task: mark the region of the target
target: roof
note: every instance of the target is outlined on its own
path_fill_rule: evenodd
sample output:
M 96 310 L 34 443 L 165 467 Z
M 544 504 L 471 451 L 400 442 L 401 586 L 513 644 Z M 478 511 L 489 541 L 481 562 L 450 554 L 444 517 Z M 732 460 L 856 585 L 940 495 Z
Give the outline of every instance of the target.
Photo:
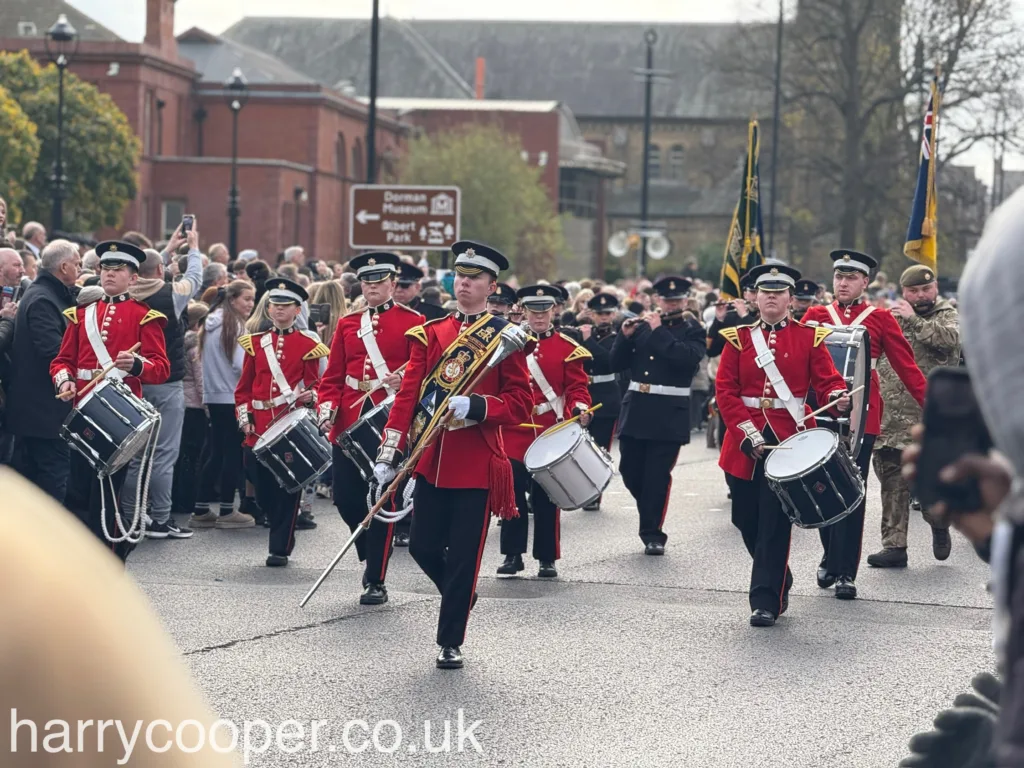
M 650 25 L 637 23 L 588 23 L 536 21 L 428 21 L 382 18 L 379 94 L 386 97 L 471 98 L 478 57 L 486 59 L 485 95 L 492 99 L 551 100 L 567 103 L 578 116 L 641 115 L 644 89 L 632 71 L 645 65 L 644 33 Z M 743 43 L 745 34 L 775 34 L 773 25 L 707 24 L 658 24 L 654 67 L 672 72 L 672 81 L 654 87 L 654 115 L 695 118 L 749 118 L 752 111 L 771 110 L 771 94 L 722 71 L 718 63 L 723 52 Z M 227 29 L 224 36 L 270 53 L 329 86 L 348 80 L 361 96 L 368 92 L 369 22 L 363 19 L 246 18 Z
M 378 109 L 393 110 L 401 114 L 417 111 L 481 111 L 492 112 L 496 111 L 546 113 L 559 109 L 559 103 L 554 101 L 499 100 L 495 99 L 449 99 L 427 98 L 404 98 L 384 97 L 377 100 Z M 369 97 L 359 97 L 357 100 L 366 105 L 369 101 Z
M 279 59 L 243 44 L 216 36 L 201 29 L 194 27 L 177 37 L 179 55 L 194 62 L 203 82 L 223 83 L 230 78 L 235 67 L 239 67 L 249 84 L 316 84 L 316 80 L 290 67 Z
M 80 40 L 117 42 L 122 39 L 112 31 L 63 0 L 1 0 L 0 5 L 0 38 L 42 38 L 57 19 L 60 14 L 65 14 L 70 24 L 75 28 Z

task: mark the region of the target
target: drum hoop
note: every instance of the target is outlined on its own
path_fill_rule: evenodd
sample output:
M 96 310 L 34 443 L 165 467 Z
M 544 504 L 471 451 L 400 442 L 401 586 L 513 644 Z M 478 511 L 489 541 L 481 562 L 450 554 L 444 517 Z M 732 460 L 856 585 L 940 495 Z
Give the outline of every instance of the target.
M 832 446 L 819 463 L 797 474 L 783 477 L 776 475 L 769 475 L 767 464 L 767 459 L 765 466 L 765 475 L 779 481 L 785 482 L 802 479 L 823 466 L 835 455 L 838 450 L 840 442 L 838 435 L 830 430 L 823 428 L 819 429 L 830 434 L 833 440 Z M 780 446 L 784 445 L 785 443 L 803 433 L 803 431 L 783 441 Z
M 144 421 L 112 454 L 109 460 L 105 463 L 110 473 L 115 472 L 135 458 L 139 451 L 143 449 L 156 423 L 155 419 L 147 417 Z M 129 448 L 135 448 L 125 460 L 125 456 L 129 453 Z
M 524 455 L 523 459 L 523 463 L 531 473 L 549 469 L 561 463 L 571 456 L 579 446 L 590 435 L 586 430 L 581 428 L 577 439 L 569 449 L 555 459 L 544 465 L 535 467 L 526 466 L 526 459 L 531 449 L 541 439 L 556 427 L 561 425 L 557 424 L 544 431 L 541 435 L 537 436 Z

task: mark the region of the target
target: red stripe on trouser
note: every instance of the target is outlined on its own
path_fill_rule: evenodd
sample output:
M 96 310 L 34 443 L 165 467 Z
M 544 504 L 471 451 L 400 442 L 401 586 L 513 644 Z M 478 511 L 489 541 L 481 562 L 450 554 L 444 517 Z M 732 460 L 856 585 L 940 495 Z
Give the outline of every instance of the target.
M 485 519 L 478 551 L 478 555 L 475 568 L 469 600 L 469 605 L 467 608 L 467 618 L 471 612 L 473 601 L 473 596 L 476 591 L 476 586 L 489 527 L 489 512 L 484 510 Z
M 561 558 L 560 540 L 560 516 L 561 510 L 556 506 L 554 510 L 555 520 L 555 559 L 557 560 Z
M 778 616 L 781 612 L 782 601 L 786 591 L 786 584 L 789 572 L 788 563 L 791 551 L 792 535 L 792 529 L 790 529 L 789 541 L 787 545 L 787 555 L 785 561 L 783 572 L 782 586 L 779 598 L 779 611 L 776 612 Z
M 296 498 L 295 506 L 292 513 L 292 518 L 287 548 L 289 556 L 293 550 L 294 546 L 294 533 L 301 501 L 301 490 Z
M 385 542 L 379 581 L 381 584 L 385 581 L 388 564 L 389 562 L 394 532 L 394 523 L 388 523 L 386 535 L 384 541 Z
M 668 487 L 666 491 L 665 501 L 663 507 L 662 515 L 658 526 L 659 530 L 663 529 L 669 503 L 673 480 L 671 473 L 678 459 L 679 449 L 677 452 L 673 460 L 670 472 Z

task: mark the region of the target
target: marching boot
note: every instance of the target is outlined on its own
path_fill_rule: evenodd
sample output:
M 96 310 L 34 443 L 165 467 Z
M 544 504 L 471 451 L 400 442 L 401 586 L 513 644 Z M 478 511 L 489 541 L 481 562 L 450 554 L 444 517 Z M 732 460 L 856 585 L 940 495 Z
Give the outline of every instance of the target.
M 654 556 L 662 556 L 665 552 L 664 544 L 657 542 L 648 542 L 645 546 L 645 555 Z
M 585 511 L 599 511 L 601 507 L 601 496 L 598 496 L 598 498 L 581 508 Z
M 538 577 L 543 578 L 555 578 L 558 574 L 554 562 L 541 561 L 539 566 Z
M 852 600 L 857 598 L 857 589 L 853 579 L 847 576 L 842 576 L 838 578 L 835 590 L 835 597 L 842 600 Z
M 394 535 L 394 546 L 396 547 L 407 548 L 409 545 L 410 537 L 408 532 L 400 531 Z
M 297 517 L 295 526 L 297 530 L 309 530 L 317 528 L 317 524 L 314 520 L 312 513 L 308 510 L 303 510 Z
M 504 561 L 497 569 L 497 575 L 513 575 L 524 570 L 525 567 L 523 562 L 522 555 L 507 555 Z
M 270 554 L 266 560 L 266 566 L 271 567 L 285 567 L 288 563 L 288 557 L 282 555 Z
M 359 600 L 360 605 L 379 605 L 388 602 L 388 595 L 386 587 L 383 583 L 371 583 L 366 586 Z
M 951 550 L 951 538 L 948 529 L 936 528 L 932 527 L 932 549 L 935 559 L 941 561 L 945 560 L 949 557 Z
M 836 583 L 837 577 L 833 574 L 828 573 L 826 566 L 826 558 L 824 555 L 819 564 L 816 576 L 818 586 L 823 589 L 827 589 L 831 587 Z
M 869 566 L 880 568 L 906 568 L 908 564 L 907 548 L 885 547 L 881 551 L 872 554 L 867 557 L 867 562 Z
M 751 614 L 749 622 L 752 627 L 769 627 L 774 626 L 777 617 L 769 611 L 762 609 L 755 609 Z
M 460 647 L 456 646 L 442 647 L 436 661 L 437 668 L 442 669 L 459 669 L 463 667 L 463 658 L 461 652 Z

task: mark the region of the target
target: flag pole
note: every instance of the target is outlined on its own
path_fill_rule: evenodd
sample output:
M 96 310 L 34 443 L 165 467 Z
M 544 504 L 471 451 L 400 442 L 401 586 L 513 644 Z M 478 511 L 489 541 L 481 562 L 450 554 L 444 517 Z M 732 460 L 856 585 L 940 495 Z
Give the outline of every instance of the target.
M 779 9 L 776 40 L 775 86 L 772 131 L 771 178 L 771 196 L 769 216 L 769 232 L 767 253 L 774 257 L 775 216 L 777 193 L 777 185 L 778 147 L 780 128 L 781 75 L 783 47 L 783 22 L 784 0 L 779 0 Z

